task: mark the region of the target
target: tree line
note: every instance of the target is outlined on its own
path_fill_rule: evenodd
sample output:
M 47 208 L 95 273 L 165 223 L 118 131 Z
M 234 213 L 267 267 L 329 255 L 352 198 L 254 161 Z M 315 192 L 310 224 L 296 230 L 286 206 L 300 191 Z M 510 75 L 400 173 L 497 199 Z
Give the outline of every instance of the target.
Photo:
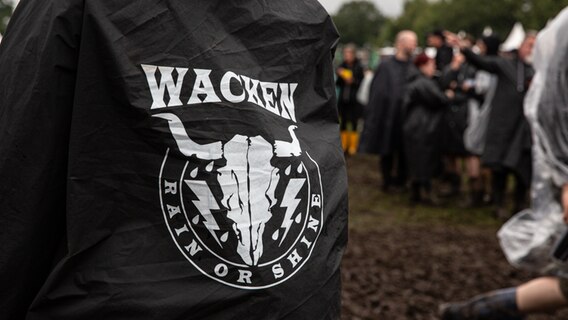
M 455 31 L 463 30 L 475 36 L 480 36 L 485 28 L 489 27 L 504 40 L 513 26 L 515 22 L 521 22 L 525 29 L 539 30 L 546 26 L 547 22 L 568 5 L 568 0 L 405 0 L 403 13 L 399 17 L 393 18 L 386 17 L 369 0 L 360 0 L 344 4 L 333 18 L 340 33 L 342 43 L 354 43 L 360 46 L 390 46 L 397 32 L 406 29 L 414 30 L 418 34 L 420 43 L 424 44 L 427 33 L 435 29 L 445 29 Z
M 0 34 L 4 34 L 8 22 L 13 10 L 12 2 L 5 0 L 0 0 Z

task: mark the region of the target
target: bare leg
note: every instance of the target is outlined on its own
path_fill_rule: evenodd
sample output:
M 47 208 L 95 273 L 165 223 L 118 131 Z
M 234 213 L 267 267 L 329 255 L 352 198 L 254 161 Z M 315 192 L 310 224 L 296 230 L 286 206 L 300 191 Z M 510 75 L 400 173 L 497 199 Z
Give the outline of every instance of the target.
M 556 310 L 560 308 L 568 306 L 568 301 L 561 292 L 559 278 L 553 277 L 541 277 L 523 284 L 518 287 L 516 296 L 518 309 L 524 314 L 543 312 L 548 312 Z
M 470 156 L 465 159 L 466 170 L 468 178 L 469 194 L 468 201 L 466 207 L 475 207 L 483 205 L 484 190 L 483 192 L 484 187 L 481 173 L 481 169 L 480 158 L 476 156 Z
M 480 158 L 476 156 L 470 156 L 466 158 L 466 165 L 468 177 L 473 178 L 480 178 L 481 176 L 481 169 Z

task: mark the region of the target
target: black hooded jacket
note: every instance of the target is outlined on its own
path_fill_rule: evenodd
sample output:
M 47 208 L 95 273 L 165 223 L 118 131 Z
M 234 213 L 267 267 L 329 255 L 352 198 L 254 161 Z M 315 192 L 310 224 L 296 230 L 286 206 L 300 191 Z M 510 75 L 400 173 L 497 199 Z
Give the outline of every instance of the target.
M 421 73 L 416 73 L 409 84 L 405 93 L 403 106 L 404 114 L 403 128 L 404 144 L 406 155 L 409 177 L 414 180 L 423 181 L 433 178 L 439 167 L 441 147 L 441 123 L 444 111 L 449 102 L 447 98 L 433 79 L 427 77 Z
M 531 173 L 531 135 L 529 126 L 524 114 L 523 101 L 534 72 L 533 68 L 520 60 L 516 54 L 512 57 L 492 56 L 480 56 L 466 48 L 463 52 L 468 62 L 480 69 L 495 74 L 498 78 L 497 86 L 493 100 L 486 135 L 485 149 L 481 159 L 484 165 L 495 168 L 505 167 L 511 169 L 523 179 L 526 184 L 530 185 Z

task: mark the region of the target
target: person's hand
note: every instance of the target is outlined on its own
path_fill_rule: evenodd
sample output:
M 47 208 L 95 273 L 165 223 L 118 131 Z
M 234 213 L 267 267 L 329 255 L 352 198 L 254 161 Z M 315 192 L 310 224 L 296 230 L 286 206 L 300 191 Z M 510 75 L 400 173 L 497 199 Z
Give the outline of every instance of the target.
M 455 96 L 455 92 L 453 90 L 449 89 L 448 88 L 445 92 L 445 94 L 449 99 L 453 99 Z
M 458 47 L 458 48 L 462 49 L 466 47 L 466 43 L 458 37 L 458 35 L 449 31 L 444 31 L 444 35 L 447 43 L 454 47 Z
M 459 44 L 459 39 L 457 35 L 456 34 L 449 31 L 444 31 L 444 35 L 447 43 L 452 46 L 458 46 Z
M 351 85 L 353 82 L 353 74 L 351 70 L 344 68 L 338 68 L 337 71 L 338 76 L 342 78 L 344 82 L 348 85 Z
M 457 82 L 458 81 L 451 81 L 448 87 L 450 88 L 448 89 L 454 90 L 456 89 L 458 85 Z
M 464 81 L 461 88 L 462 88 L 462 91 L 467 92 L 468 92 L 473 88 L 474 84 L 474 80 L 472 79 L 468 79 Z
M 563 211 L 563 218 L 565 223 L 568 224 L 568 184 L 565 184 L 562 189 L 562 198 L 561 196 Z

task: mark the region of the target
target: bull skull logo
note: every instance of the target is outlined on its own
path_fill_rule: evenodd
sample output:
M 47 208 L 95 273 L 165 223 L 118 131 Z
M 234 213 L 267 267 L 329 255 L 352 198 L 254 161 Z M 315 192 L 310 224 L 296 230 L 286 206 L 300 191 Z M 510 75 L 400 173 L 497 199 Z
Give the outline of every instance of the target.
M 260 287 L 258 282 L 274 282 L 293 274 L 307 259 L 319 234 L 321 218 L 321 185 L 318 179 L 310 179 L 310 171 L 319 170 L 313 159 L 311 169 L 306 166 L 304 159 L 308 155 L 303 152 L 295 132 L 297 128 L 294 124 L 288 127 L 289 138 L 270 143 L 260 135 L 255 136 L 235 135 L 229 141 L 200 144 L 189 137 L 181 120 L 173 113 L 161 113 L 153 116 L 166 120 L 177 147 L 184 157 L 206 164 L 189 170 L 189 175 L 184 174 L 176 188 L 188 188 L 194 196 L 191 202 L 196 212 L 192 213 L 179 206 L 186 216 L 185 228 L 174 228 L 172 235 L 178 235 L 177 243 L 183 242 L 180 236 L 192 229 L 196 235 L 184 252 L 191 262 L 210 277 L 227 284 L 248 289 Z M 206 247 L 223 262 L 208 269 L 195 259 Z M 207 246 L 198 234 L 198 227 L 204 228 L 213 245 Z M 228 250 L 235 250 L 239 260 L 220 256 Z M 231 265 L 239 268 L 234 281 L 230 281 Z M 279 250 L 282 254 L 269 254 L 269 258 L 264 258 L 267 248 L 266 241 L 270 250 Z M 293 225 L 297 229 L 292 239 L 288 239 Z M 167 217 L 174 219 L 169 204 Z M 275 166 L 273 162 L 288 163 L 284 166 Z M 299 207 L 302 203 L 307 207 L 304 211 Z M 309 199 L 309 193 L 317 200 Z M 310 210 L 318 214 L 308 215 Z M 165 191 L 163 197 L 170 196 Z M 269 228 L 271 233 L 265 235 Z M 290 246 L 285 248 L 285 242 Z M 283 264 L 288 261 L 288 266 Z

